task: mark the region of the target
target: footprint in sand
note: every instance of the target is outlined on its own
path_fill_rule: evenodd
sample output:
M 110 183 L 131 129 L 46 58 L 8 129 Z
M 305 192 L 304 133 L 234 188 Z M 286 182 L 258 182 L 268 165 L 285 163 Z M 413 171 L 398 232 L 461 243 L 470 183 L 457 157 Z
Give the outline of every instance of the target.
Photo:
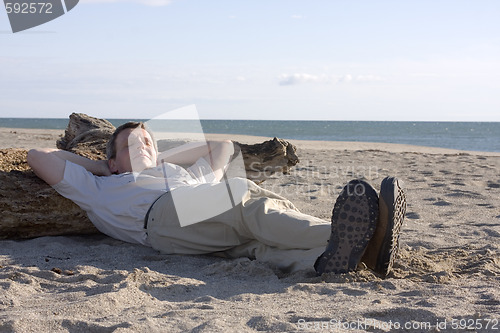
M 453 204 L 449 202 L 444 200 L 439 200 L 435 202 L 434 201 L 433 205 L 438 206 L 448 206 Z
M 483 207 L 489 209 L 494 209 L 497 207 L 489 203 L 479 203 L 475 205 L 478 205 L 476 206 Z
M 450 193 L 446 194 L 446 196 L 451 197 L 460 197 L 475 198 L 479 198 L 483 197 L 483 195 L 479 193 L 470 191 L 455 189 L 457 190 L 452 190 L 453 193 Z
M 500 188 L 500 183 L 497 182 L 497 183 L 490 181 L 487 182 L 487 187 L 492 188 Z
M 415 212 L 407 212 L 405 215 L 406 218 L 411 219 L 419 219 L 421 218 L 419 214 Z
M 443 187 L 447 185 L 443 183 L 442 183 L 432 183 L 428 185 L 431 187 Z

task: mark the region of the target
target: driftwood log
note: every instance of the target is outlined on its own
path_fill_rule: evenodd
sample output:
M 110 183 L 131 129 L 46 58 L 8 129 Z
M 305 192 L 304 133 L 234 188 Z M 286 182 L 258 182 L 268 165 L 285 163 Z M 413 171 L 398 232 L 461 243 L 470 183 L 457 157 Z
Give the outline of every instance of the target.
M 98 232 L 87 217 L 86 213 L 71 201 L 63 197 L 36 176 L 26 162 L 27 151 L 23 149 L 15 149 L 0 149 L 0 239 L 21 239 L 45 236 L 85 234 L 94 234 Z M 277 173 L 287 173 L 290 167 L 300 162 L 296 154 L 296 149 L 292 144 L 277 138 L 262 143 L 253 145 L 235 143 L 235 151 L 241 151 L 247 173 L 247 178 L 259 183 L 271 175 Z M 67 150 L 92 159 L 105 159 L 105 152 L 106 142 L 115 129 L 108 121 L 74 113 L 70 117 L 70 121 L 63 137 L 57 141 L 56 146 L 60 149 Z

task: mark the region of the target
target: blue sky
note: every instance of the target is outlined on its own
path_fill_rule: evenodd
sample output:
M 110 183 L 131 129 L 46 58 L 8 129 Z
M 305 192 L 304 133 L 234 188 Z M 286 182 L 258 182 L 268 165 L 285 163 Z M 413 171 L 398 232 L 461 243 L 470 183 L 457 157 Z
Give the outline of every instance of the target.
M 104 118 L 151 118 L 180 107 L 195 104 L 202 119 L 278 119 L 325 120 L 500 121 L 500 0 L 461 1 L 457 0 L 338 1 L 290 0 L 243 1 L 171 0 L 81 0 L 74 9 L 57 19 L 24 32 L 12 34 L 5 9 L 0 8 L 0 117 L 49 117 L 66 118 L 72 112 L 81 112 Z

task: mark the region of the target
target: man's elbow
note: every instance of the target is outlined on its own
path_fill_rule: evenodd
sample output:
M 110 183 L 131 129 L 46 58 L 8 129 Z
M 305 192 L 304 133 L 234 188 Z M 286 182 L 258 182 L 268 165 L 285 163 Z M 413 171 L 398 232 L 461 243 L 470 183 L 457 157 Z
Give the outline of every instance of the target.
M 37 149 L 30 149 L 27 154 L 27 163 L 33 170 L 35 166 L 36 168 L 37 155 L 41 152 Z
M 61 159 L 61 162 L 57 161 L 56 160 L 55 156 L 51 156 L 51 149 L 30 149 L 27 154 L 27 162 L 37 176 L 46 182 L 50 185 L 53 185 L 57 183 L 62 180 L 62 176 L 64 171 L 64 163 Z M 62 165 L 58 165 L 62 163 Z
M 27 154 L 27 162 L 29 166 L 33 169 L 35 169 L 41 165 L 42 165 L 43 161 L 43 158 L 51 151 L 48 149 L 30 149 Z

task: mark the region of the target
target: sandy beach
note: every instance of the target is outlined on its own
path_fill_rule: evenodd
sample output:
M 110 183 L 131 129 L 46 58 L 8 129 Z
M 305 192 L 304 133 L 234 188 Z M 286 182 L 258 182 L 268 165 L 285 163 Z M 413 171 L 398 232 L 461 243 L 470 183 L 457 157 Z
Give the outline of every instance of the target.
M 318 278 L 312 269 L 287 275 L 264 263 L 243 258 L 231 260 L 207 256 L 181 256 L 163 255 L 150 248 L 126 243 L 103 236 L 42 237 L 24 241 L 0 240 L 0 332 L 366 332 L 459 332 L 499 332 L 500 326 L 500 153 L 470 152 L 405 145 L 355 142 L 290 141 L 297 146 L 300 163 L 288 174 L 275 175 L 260 185 L 288 198 L 305 213 L 329 220 L 335 199 L 346 182 L 354 178 L 364 178 L 378 190 L 383 177 L 396 176 L 405 182 L 408 203 L 407 216 L 402 232 L 400 252 L 392 273 L 383 280 L 362 266 L 357 272 L 340 275 L 326 274 Z M 0 128 L 0 148 L 54 147 L 63 130 L 33 130 Z M 270 138 L 243 136 L 212 135 L 245 143 L 257 143 Z

